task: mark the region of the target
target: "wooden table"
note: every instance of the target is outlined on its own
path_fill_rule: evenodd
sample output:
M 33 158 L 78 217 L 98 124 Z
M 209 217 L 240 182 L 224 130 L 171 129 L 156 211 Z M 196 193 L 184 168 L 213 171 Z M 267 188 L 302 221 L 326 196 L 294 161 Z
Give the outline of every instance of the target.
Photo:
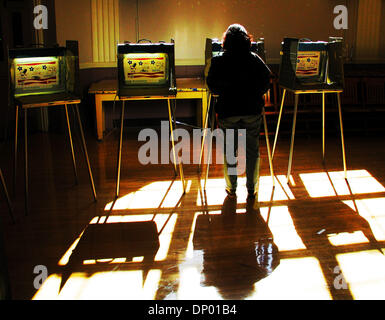
M 88 92 L 95 95 L 96 123 L 96 134 L 98 140 L 102 140 L 105 126 L 105 116 L 103 106 L 103 101 L 109 101 L 120 100 L 117 96 L 117 80 L 113 79 L 114 80 L 103 80 L 92 84 Z M 201 101 L 201 108 L 198 108 L 198 119 L 199 125 L 202 125 L 205 118 L 207 110 L 208 94 L 205 84 L 204 79 L 198 78 L 176 78 L 177 92 L 176 99 L 196 99 Z M 156 97 L 131 97 L 130 100 L 152 100 L 157 99 Z

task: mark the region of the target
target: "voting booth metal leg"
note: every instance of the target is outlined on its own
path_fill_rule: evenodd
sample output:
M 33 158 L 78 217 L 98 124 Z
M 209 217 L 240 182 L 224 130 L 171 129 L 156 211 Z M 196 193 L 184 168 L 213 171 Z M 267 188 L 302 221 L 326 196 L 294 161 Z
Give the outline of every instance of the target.
M 294 142 L 295 133 L 296 121 L 298 106 L 298 101 L 299 95 L 297 94 L 295 94 L 295 102 L 294 109 L 293 120 L 292 131 L 290 148 L 289 159 L 287 175 L 287 183 L 289 183 L 290 175 L 291 171 L 293 154 Z
M 340 126 L 341 137 L 342 151 L 343 160 L 344 174 L 346 180 L 347 178 L 347 171 L 346 160 L 345 147 L 343 129 L 342 115 L 341 106 L 340 94 L 338 91 L 337 96 L 338 107 Z
M 28 215 L 29 209 L 29 192 L 28 183 L 29 179 L 28 174 L 28 125 L 27 108 L 25 108 L 24 111 L 24 159 L 25 171 L 24 169 L 25 177 L 25 214 Z
M 199 162 L 198 167 L 198 171 L 200 174 L 201 170 L 201 166 L 204 149 L 205 137 L 206 139 L 207 134 L 208 124 L 208 120 L 210 113 L 211 95 L 212 94 L 209 94 L 207 110 L 206 111 L 204 123 L 203 130 L 203 134 L 201 146 Z
M 67 125 L 68 135 L 70 146 L 71 151 L 73 168 L 74 172 L 75 179 L 75 183 L 78 184 L 78 179 L 77 168 L 76 163 L 72 136 L 70 124 L 68 112 L 68 108 L 66 104 L 64 105 L 66 118 Z
M 177 176 L 177 164 L 175 150 L 175 146 L 173 130 L 173 119 L 172 115 L 171 104 L 170 99 L 167 99 L 168 107 L 169 124 L 171 139 L 172 143 L 173 161 L 173 165 L 175 176 Z
M 28 108 L 24 108 L 24 169 L 25 208 L 25 214 L 28 215 L 29 209 L 29 183 L 28 160 L 28 111 L 27 113 Z M 76 114 L 78 121 L 83 151 L 85 156 L 88 169 L 89 177 L 95 201 L 97 200 L 94 182 L 91 169 L 86 145 L 85 141 L 84 134 L 79 111 L 77 103 L 75 106 Z M 16 190 L 17 167 L 18 147 L 18 133 L 19 111 L 20 106 L 16 105 L 15 133 L 14 152 L 14 169 L 13 175 L 14 193 Z M 75 177 L 76 183 L 78 183 L 78 177 L 75 159 L 75 155 L 74 151 L 72 135 L 69 118 L 68 111 L 68 107 L 65 103 L 65 110 L 67 126 L 72 157 L 73 166 Z
M 120 189 L 120 185 L 121 165 L 121 160 L 122 148 L 123 128 L 124 115 L 125 107 L 125 100 L 123 100 L 122 105 L 121 111 L 120 128 L 120 135 L 118 148 L 117 167 L 117 171 L 116 190 L 116 195 L 115 193 L 116 198 L 118 198 Z
M 286 91 L 286 89 L 284 89 L 282 95 L 280 110 L 278 119 L 277 124 L 275 136 L 272 151 L 272 159 L 273 159 L 275 151 L 278 135 L 282 114 L 284 103 Z
M 175 114 L 172 109 L 171 106 L 171 99 L 167 99 L 168 105 L 169 121 L 171 138 L 172 144 L 172 148 L 174 164 L 173 169 L 174 167 L 175 176 L 177 176 L 177 163 L 175 151 L 174 130 L 174 124 L 173 124 L 176 118 L 175 119 Z M 183 189 L 183 193 L 185 193 L 186 189 L 186 187 L 184 177 L 182 161 L 179 161 L 179 172 L 182 185 Z
M 25 214 L 28 215 L 29 209 L 28 202 L 29 204 L 29 199 L 28 176 L 28 119 L 28 115 L 26 107 L 24 110 L 24 180 L 25 184 L 24 188 L 25 192 Z M 17 166 L 18 146 L 18 130 L 19 114 L 19 110 L 20 106 L 16 105 L 15 133 L 14 156 L 14 182 L 13 180 L 14 194 L 16 191 Z
M 265 109 L 263 106 L 262 111 L 263 118 L 266 142 L 268 157 L 269 164 L 270 168 L 270 172 L 272 180 L 272 185 L 274 189 L 275 186 L 274 171 L 273 169 L 272 156 L 271 152 L 269 139 L 268 132 L 266 117 L 265 113 Z M 259 187 L 259 183 L 258 181 L 258 185 Z M 259 180 L 259 177 L 258 178 Z
M 324 165 L 325 163 L 325 92 L 323 92 L 322 95 L 322 161 Z
M 121 112 L 120 127 L 120 135 L 118 148 L 117 165 L 116 193 L 115 196 L 117 198 L 119 197 L 120 187 L 121 165 L 122 150 L 123 138 L 123 126 L 124 118 L 125 104 L 125 100 L 123 100 Z M 167 99 L 168 106 L 169 122 L 172 145 L 173 159 L 173 165 L 175 176 L 177 176 L 177 164 L 175 151 L 174 132 L 173 123 L 173 119 L 175 119 L 175 115 L 173 111 L 172 111 L 170 99 Z M 186 189 L 183 170 L 182 164 L 180 161 L 179 166 L 179 172 L 183 188 L 183 193 L 185 193 L 185 187 Z
M 212 153 L 212 144 L 214 127 L 215 119 L 215 111 L 214 104 L 211 108 L 211 130 L 209 134 L 209 140 L 208 155 L 208 159 L 207 163 L 205 176 L 204 183 L 204 191 L 206 190 L 206 186 L 208 178 L 209 173 L 209 169 L 211 161 Z
M 18 131 L 19 113 L 19 107 L 17 104 L 15 110 L 15 129 L 14 148 L 14 159 L 13 178 L 13 192 L 15 195 L 16 191 L 16 186 L 17 168 L 17 161 L 18 143 Z
M 287 174 L 287 182 L 289 182 L 292 164 L 293 151 L 294 143 L 295 130 L 298 107 L 298 101 L 299 93 L 294 92 L 295 100 L 293 119 L 292 131 L 290 148 L 288 169 Z M 346 163 L 345 144 L 344 140 L 343 127 L 341 105 L 340 92 L 336 92 L 337 95 L 338 109 L 340 125 L 341 140 L 342 152 L 343 164 L 345 179 L 347 179 L 347 168 Z M 322 161 L 325 165 L 325 135 L 326 121 L 325 116 L 326 112 L 325 108 L 326 92 L 322 92 Z M 273 159 L 275 151 L 279 130 L 280 123 L 284 104 L 286 89 L 283 90 L 280 110 L 277 125 L 274 141 L 272 152 L 272 159 Z
M 84 154 L 87 165 L 89 176 L 89 178 L 93 194 L 94 200 L 97 201 L 97 197 L 92 173 L 90 163 L 86 145 L 82 124 L 79 111 L 78 104 L 76 104 L 75 107 L 78 123 L 81 135 L 81 140 Z
M 214 130 L 215 116 L 215 110 L 213 106 L 212 106 L 210 111 L 210 102 L 206 113 L 205 126 L 206 130 L 208 123 L 209 112 L 211 111 L 211 128 L 209 139 L 208 155 L 208 159 L 206 169 L 204 182 L 204 186 L 203 190 L 205 191 L 208 178 L 209 170 L 212 154 L 212 134 Z M 272 161 L 272 156 L 271 152 L 269 139 L 268 134 L 268 130 L 265 111 L 263 107 L 262 113 L 264 124 L 265 135 L 267 148 L 268 158 L 269 162 L 270 172 L 272 179 L 273 189 L 275 186 L 274 171 Z M 201 149 L 200 161 L 199 165 L 201 165 L 201 161 L 203 153 L 204 145 L 204 140 L 206 135 L 206 131 L 203 137 Z
M 13 213 L 13 209 L 11 201 L 9 195 L 8 190 L 6 186 L 3 174 L 1 168 L 0 169 L 0 181 L 2 185 L 5 195 L 7 203 L 9 210 L 10 215 L 13 223 L 15 223 L 15 221 Z

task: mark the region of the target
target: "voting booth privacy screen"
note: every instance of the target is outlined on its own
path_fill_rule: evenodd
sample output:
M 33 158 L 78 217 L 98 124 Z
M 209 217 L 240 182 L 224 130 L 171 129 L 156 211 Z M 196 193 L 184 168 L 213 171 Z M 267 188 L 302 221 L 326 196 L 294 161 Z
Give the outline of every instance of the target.
M 206 38 L 205 55 L 205 62 L 206 66 L 211 58 L 220 54 L 223 52 L 222 42 L 217 39 Z M 251 51 L 255 53 L 264 61 L 266 61 L 265 49 L 264 44 L 264 40 L 265 39 L 261 38 L 256 42 L 252 42 L 251 47 Z
M 79 70 L 78 45 L 77 41 L 66 41 L 66 47 L 40 48 L 25 48 L 9 49 L 9 56 L 10 78 L 11 95 L 16 98 L 21 96 L 38 95 L 44 95 L 60 93 L 79 95 Z
M 287 89 L 298 90 L 323 90 L 343 89 L 344 82 L 342 48 L 342 38 L 330 38 L 328 42 L 320 41 L 301 40 L 292 38 L 284 38 L 282 45 L 281 58 L 279 76 L 279 84 Z
M 130 43 L 118 44 L 117 50 L 118 56 L 118 97 L 141 96 L 167 96 L 176 94 L 175 61 L 175 47 L 173 42 L 169 43 L 160 42 L 158 43 Z

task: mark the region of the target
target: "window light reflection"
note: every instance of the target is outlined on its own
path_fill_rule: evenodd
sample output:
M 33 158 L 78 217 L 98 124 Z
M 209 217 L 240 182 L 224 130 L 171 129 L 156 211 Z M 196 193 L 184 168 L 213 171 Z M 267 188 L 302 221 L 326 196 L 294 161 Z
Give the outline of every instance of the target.
M 335 246 L 346 245 L 352 244 L 367 243 L 370 241 L 367 239 L 362 231 L 356 231 L 351 233 L 345 232 L 337 234 L 330 234 L 328 235 L 328 239 L 331 244 Z
M 359 300 L 374 299 L 385 299 L 385 272 L 384 274 L 385 266 L 385 260 L 383 255 L 378 251 L 372 250 L 357 252 L 340 254 L 336 256 L 340 269 L 345 280 L 349 284 L 349 289 L 355 299 Z
M 383 196 L 382 198 L 364 199 L 355 200 L 354 203 L 352 200 L 342 201 L 347 205 L 353 210 L 356 211 L 356 207 L 357 205 L 358 212 L 369 224 L 372 231 L 377 241 L 385 241 L 385 199 Z
M 259 184 L 258 201 L 263 202 L 268 202 L 272 200 L 277 201 L 294 199 L 294 196 L 286 182 L 286 176 L 275 176 L 276 181 L 274 190 L 273 199 L 271 199 L 273 190 L 273 185 L 271 176 L 261 176 Z M 214 205 L 221 205 L 226 196 L 225 187 L 225 182 L 223 178 L 217 179 L 208 179 L 206 185 L 207 205 L 211 206 Z M 247 195 L 246 182 L 246 177 L 241 177 L 236 181 L 238 182 L 237 195 L 238 203 L 245 203 Z M 197 203 L 198 207 L 203 205 L 201 194 L 198 193 Z M 204 181 L 202 178 L 201 185 L 202 191 L 204 186 Z
M 161 271 L 157 269 L 151 269 L 148 273 L 143 284 L 143 272 L 139 270 L 129 271 L 117 271 L 99 272 L 88 276 L 84 273 L 73 273 L 68 280 L 63 288 L 59 292 L 61 276 L 57 274 L 50 275 L 37 292 L 32 300 L 56 299 L 65 300 L 80 300 L 85 299 L 90 300 L 94 299 L 115 300 L 125 299 L 142 300 L 154 300 L 161 275 Z
M 196 212 L 194 215 L 193 222 L 190 230 L 188 243 L 187 246 L 185 255 L 185 259 L 189 259 L 193 258 L 194 253 L 193 242 L 193 236 L 195 231 L 196 223 L 197 216 L 204 213 L 200 212 Z
M 265 221 L 267 221 L 274 238 L 274 241 L 280 251 L 306 249 L 304 244 L 298 234 L 295 228 L 294 224 L 287 206 L 275 206 L 270 209 L 270 214 L 268 222 L 267 220 L 269 209 L 270 208 L 266 207 L 260 208 L 261 214 Z
M 385 187 L 380 183 L 366 170 L 351 170 L 347 172 L 349 185 L 353 194 L 361 194 L 370 193 L 385 192 Z M 349 195 L 350 193 L 345 182 L 345 184 L 341 184 L 344 179 L 342 170 L 341 172 L 330 172 L 331 179 L 336 186 L 338 183 L 345 188 L 340 190 L 336 187 L 338 195 Z
M 115 204 L 113 206 L 113 210 L 139 209 L 152 208 L 172 208 L 176 206 L 183 194 L 182 181 L 159 181 L 148 184 L 136 191 L 123 196 L 116 200 Z M 105 206 L 106 211 L 110 210 L 113 203 L 112 201 Z M 191 179 L 187 183 L 186 189 L 191 188 Z
M 307 258 L 281 259 L 279 265 L 272 274 L 265 278 L 254 284 L 254 291 L 247 299 L 255 300 L 270 299 L 311 300 L 331 300 L 332 298 L 329 291 L 318 260 L 312 257 L 305 257 Z
M 274 204 L 272 207 L 266 206 L 260 208 L 261 216 L 267 221 L 279 251 L 301 250 L 306 257 L 283 259 L 273 273 L 255 284 L 255 291 L 247 298 L 254 299 L 284 298 L 295 299 L 330 299 L 331 297 L 317 259 L 311 256 L 296 230 L 288 207 Z M 127 271 L 120 270 L 88 274 L 73 272 L 63 288 L 59 293 L 61 275 L 55 274 L 49 276 L 33 299 L 154 299 L 162 271 L 153 269 L 149 271 L 143 286 L 143 274 L 141 270 Z M 383 278 L 384 262 L 379 262 L 381 255 L 378 251 L 365 251 L 338 255 L 338 261 L 355 298 L 377 297 L 385 285 L 385 276 Z M 324 197 L 340 195 L 363 194 L 384 192 L 385 188 L 366 170 L 349 170 L 348 175 L 349 188 L 345 180 L 343 171 L 298 174 L 311 197 Z M 202 285 L 203 250 L 194 250 L 193 241 L 196 219 L 201 212 L 195 212 L 189 235 L 189 239 L 185 253 L 179 265 L 179 289 L 169 298 L 186 299 L 223 299 L 216 288 Z M 149 208 L 173 208 L 178 204 L 183 192 L 180 181 L 162 181 L 148 184 L 137 191 L 125 195 L 114 204 L 114 210 Z M 178 214 L 162 214 L 124 215 L 104 215 L 92 218 L 90 224 L 124 223 L 154 220 L 157 225 L 158 231 L 163 230 L 159 237 L 160 246 L 154 261 L 164 261 L 167 257 Z M 385 197 L 342 201 L 367 220 L 378 242 L 385 240 Z M 208 180 L 206 190 L 208 205 L 221 205 L 226 196 L 223 178 Z M 331 244 L 335 246 L 364 243 L 369 242 L 361 230 L 351 233 L 328 234 L 328 238 Z M 285 176 L 276 176 L 276 181 L 273 200 L 295 200 Z M 106 257 L 106 259 L 89 259 L 83 261 L 84 267 L 101 262 L 108 264 L 139 263 L 143 261 L 143 257 L 134 257 L 129 261 L 124 257 Z M 272 193 L 272 182 L 270 176 L 262 176 L 260 180 L 260 191 L 258 200 L 262 202 L 270 202 Z M 84 230 L 59 261 L 59 266 L 65 266 L 81 238 Z M 244 201 L 247 195 L 245 186 L 246 178 L 238 178 L 238 202 Z M 376 274 L 363 276 L 355 269 L 359 267 L 363 270 L 372 270 Z M 202 205 L 201 195 L 198 191 L 197 205 Z M 111 209 L 112 202 L 105 206 L 106 211 Z M 220 214 L 220 211 L 210 211 L 209 214 Z M 281 283 L 285 283 L 287 290 L 282 288 Z M 244 209 L 239 209 L 236 213 L 243 213 Z M 192 186 L 189 180 L 187 190 Z M 277 291 L 278 285 L 282 290 Z
M 74 250 L 78 243 L 84 232 L 84 229 L 80 234 L 79 236 L 72 244 L 59 261 L 58 264 L 60 266 L 65 266 L 68 262 L 73 250 Z
M 201 269 L 201 265 L 197 266 L 189 266 L 180 268 L 179 281 L 179 288 L 177 294 L 177 299 L 188 300 L 197 300 L 195 299 L 204 300 L 206 299 L 211 300 L 223 300 L 217 289 L 213 286 L 202 286 L 201 283 L 202 278 Z
M 177 214 L 157 214 L 155 215 L 125 215 L 123 216 L 115 215 L 107 217 L 103 216 L 99 217 L 94 217 L 90 222 L 90 224 L 103 223 L 124 223 L 146 221 L 154 220 L 158 228 L 158 232 L 162 231 L 159 237 L 160 246 L 155 257 L 155 261 L 163 261 L 167 256 L 172 236 L 177 218 Z M 84 229 L 83 231 L 70 247 L 59 261 L 58 265 L 63 266 L 67 264 L 72 253 L 72 252 L 76 247 L 84 232 Z M 122 257 L 108 257 L 106 261 L 110 263 L 122 263 Z M 95 260 L 91 259 L 84 260 L 82 264 L 94 264 L 98 262 L 103 262 L 102 259 Z M 138 262 L 139 258 L 134 257 L 133 262 Z M 123 262 L 131 262 L 126 260 Z
M 344 178 L 344 171 L 332 172 L 327 173 L 323 172 L 300 174 L 299 175 L 308 192 L 311 197 L 324 197 L 340 195 L 350 195 L 349 185 L 353 194 L 361 194 L 370 193 L 385 192 L 385 188 L 366 170 L 349 170 L 347 173 L 348 186 Z

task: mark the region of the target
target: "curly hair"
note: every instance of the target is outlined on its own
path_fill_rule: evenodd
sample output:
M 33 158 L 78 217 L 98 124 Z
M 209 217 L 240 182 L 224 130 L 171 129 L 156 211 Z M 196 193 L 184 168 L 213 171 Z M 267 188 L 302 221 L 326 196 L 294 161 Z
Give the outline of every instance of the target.
M 225 51 L 236 52 L 246 52 L 250 51 L 251 45 L 253 38 L 242 25 L 238 24 L 231 24 L 227 29 L 223 36 L 223 48 Z

